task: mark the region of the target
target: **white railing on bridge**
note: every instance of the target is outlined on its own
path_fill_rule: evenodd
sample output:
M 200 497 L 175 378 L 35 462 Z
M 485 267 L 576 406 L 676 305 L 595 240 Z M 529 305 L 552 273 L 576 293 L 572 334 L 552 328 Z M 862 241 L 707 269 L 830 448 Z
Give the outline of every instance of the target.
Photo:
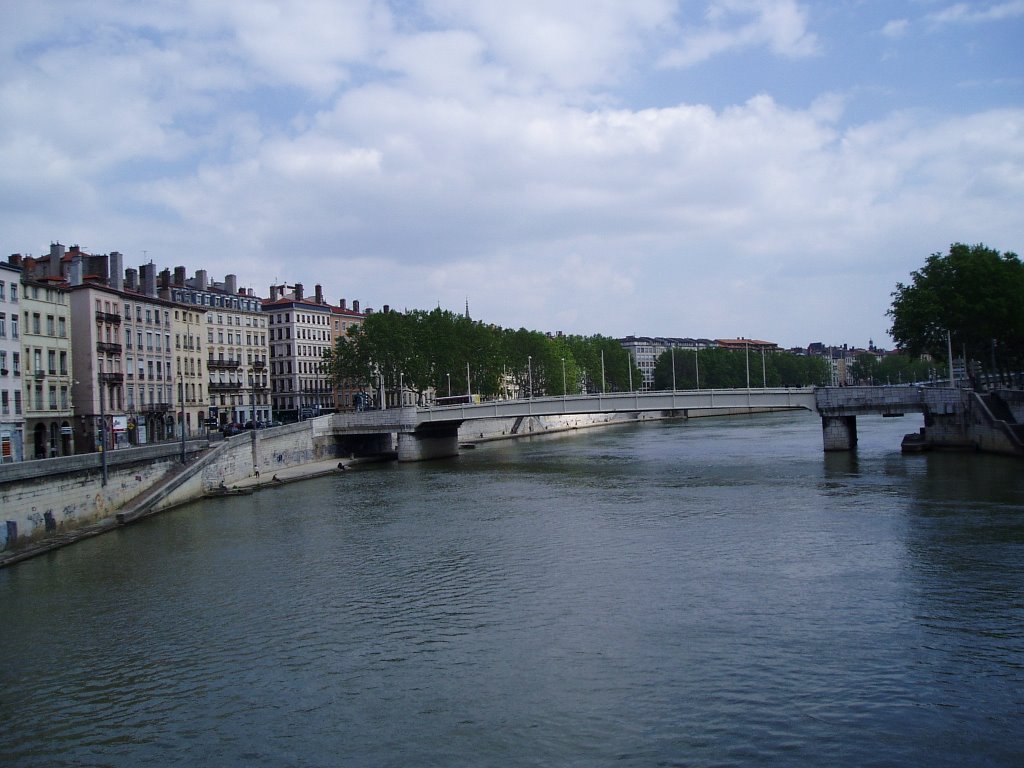
M 815 409 L 814 388 L 752 388 L 748 389 L 718 389 L 603 393 L 580 395 L 489 401 L 478 404 L 464 404 L 445 406 L 421 407 L 416 409 L 416 419 L 418 423 L 461 421 L 486 418 L 511 418 L 523 416 L 575 415 L 601 413 L 700 410 L 746 408 L 794 408 Z

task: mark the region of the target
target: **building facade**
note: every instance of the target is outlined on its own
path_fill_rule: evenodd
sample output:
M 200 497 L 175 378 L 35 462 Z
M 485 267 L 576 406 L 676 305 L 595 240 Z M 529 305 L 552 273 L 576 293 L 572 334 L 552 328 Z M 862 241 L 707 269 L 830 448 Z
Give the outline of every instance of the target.
M 640 391 L 649 391 L 654 389 L 654 374 L 657 361 L 662 354 L 671 350 L 676 350 L 693 352 L 697 350 L 715 347 L 717 343 L 709 339 L 680 338 L 672 337 L 643 337 L 629 336 L 618 341 L 632 358 L 634 364 L 640 371 L 642 375 Z
M 0 263 L 0 463 L 21 461 L 24 457 L 24 443 L 25 423 L 22 396 L 22 352 L 20 334 L 20 287 L 21 271 L 19 267 L 6 263 Z
M 191 339 L 196 333 L 195 344 L 205 343 L 207 354 L 200 362 L 206 366 L 207 418 L 210 428 L 220 428 L 229 424 L 268 423 L 273 420 L 273 405 L 269 393 L 267 317 L 261 312 L 262 300 L 249 291 L 238 289 L 236 276 L 228 274 L 223 282 L 210 281 L 206 270 L 198 270 L 193 278 L 186 278 L 184 267 L 178 266 L 172 274 L 167 270 L 160 274 L 161 295 L 193 308 L 194 313 L 202 314 L 201 327 L 184 329 L 181 337 Z
M 270 286 L 270 298 L 263 302 L 262 309 L 268 319 L 270 386 L 274 409 L 285 421 L 297 420 L 336 410 L 340 407 L 351 407 L 351 393 L 345 389 L 340 396 L 345 402 L 339 402 L 339 396 L 326 365 L 325 359 L 335 340 L 372 310 L 360 314 L 358 301 L 354 301 L 350 311 L 346 306 L 333 307 L 324 300 L 321 286 L 317 285 L 313 297 L 306 297 L 301 283 L 293 286 L 276 285 Z
M 70 305 L 68 291 L 59 280 L 23 280 L 21 288 L 22 322 L 21 327 L 25 422 L 24 441 L 24 455 L 26 459 L 39 459 L 74 454 L 73 427 L 74 414 L 71 393 L 74 378 L 71 333 Z

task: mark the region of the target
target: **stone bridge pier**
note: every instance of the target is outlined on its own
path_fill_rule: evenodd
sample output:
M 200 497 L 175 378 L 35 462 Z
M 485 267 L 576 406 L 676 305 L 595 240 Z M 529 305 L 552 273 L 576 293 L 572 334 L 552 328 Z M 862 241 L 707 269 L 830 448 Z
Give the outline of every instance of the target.
M 821 417 L 823 436 L 823 446 L 825 451 L 846 451 L 853 450 L 856 446 L 858 441 L 856 415 L 825 415 Z
M 416 430 L 397 433 L 397 457 L 400 462 L 419 461 L 457 456 L 459 452 L 459 428 L 462 422 L 440 422 L 423 425 Z

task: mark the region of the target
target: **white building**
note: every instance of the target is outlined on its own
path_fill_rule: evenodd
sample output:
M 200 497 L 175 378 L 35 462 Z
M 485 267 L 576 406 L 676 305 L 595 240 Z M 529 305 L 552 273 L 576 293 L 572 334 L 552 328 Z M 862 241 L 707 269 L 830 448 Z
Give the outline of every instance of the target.
M 24 430 L 25 424 L 22 397 L 21 343 L 19 330 L 21 306 L 20 301 L 20 287 L 21 271 L 19 267 L 0 261 L 0 464 L 23 460 Z

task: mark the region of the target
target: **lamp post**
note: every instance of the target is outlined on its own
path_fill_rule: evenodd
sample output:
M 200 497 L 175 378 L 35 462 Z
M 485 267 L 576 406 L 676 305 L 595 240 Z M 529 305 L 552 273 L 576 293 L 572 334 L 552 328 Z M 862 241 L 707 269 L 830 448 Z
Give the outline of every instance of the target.
M 696 387 L 698 391 L 700 389 L 699 378 L 699 362 L 698 349 L 695 345 L 694 349 L 695 359 L 695 375 Z
M 632 376 L 632 359 L 627 349 L 627 366 L 629 381 L 629 389 L 631 393 L 633 391 Z
M 672 387 L 673 393 L 676 389 L 676 373 L 674 359 L 674 347 L 670 347 L 670 352 L 672 372 Z
M 528 356 L 528 394 L 527 392 L 528 399 L 532 399 L 532 356 Z
M 565 358 L 563 356 L 561 359 L 563 378 L 563 400 L 566 396 L 567 392 L 566 379 Z
M 765 351 L 763 346 L 761 350 L 762 362 L 762 388 L 766 388 L 766 372 L 765 355 Z
M 471 389 L 470 368 L 470 364 L 467 360 L 466 366 L 467 376 L 467 402 L 471 400 Z
M 108 481 L 108 470 L 106 450 L 107 448 L 107 436 L 105 412 L 105 388 L 103 378 L 103 361 L 99 360 L 99 388 L 100 410 L 101 461 L 102 473 L 102 486 L 106 486 Z
M 746 387 L 749 391 L 750 387 L 750 380 L 749 357 L 749 341 L 745 341 L 746 372 Z
M 179 372 L 180 386 L 180 394 L 181 416 L 180 428 L 181 452 L 180 459 L 182 464 L 185 464 L 185 407 L 184 384 L 184 378 L 183 371 Z
M 450 373 L 446 373 L 448 387 L 448 397 L 450 398 L 452 393 L 451 390 L 451 375 Z
M 602 383 L 602 394 L 606 393 L 605 368 L 604 351 L 602 348 L 601 353 L 601 361 Z

